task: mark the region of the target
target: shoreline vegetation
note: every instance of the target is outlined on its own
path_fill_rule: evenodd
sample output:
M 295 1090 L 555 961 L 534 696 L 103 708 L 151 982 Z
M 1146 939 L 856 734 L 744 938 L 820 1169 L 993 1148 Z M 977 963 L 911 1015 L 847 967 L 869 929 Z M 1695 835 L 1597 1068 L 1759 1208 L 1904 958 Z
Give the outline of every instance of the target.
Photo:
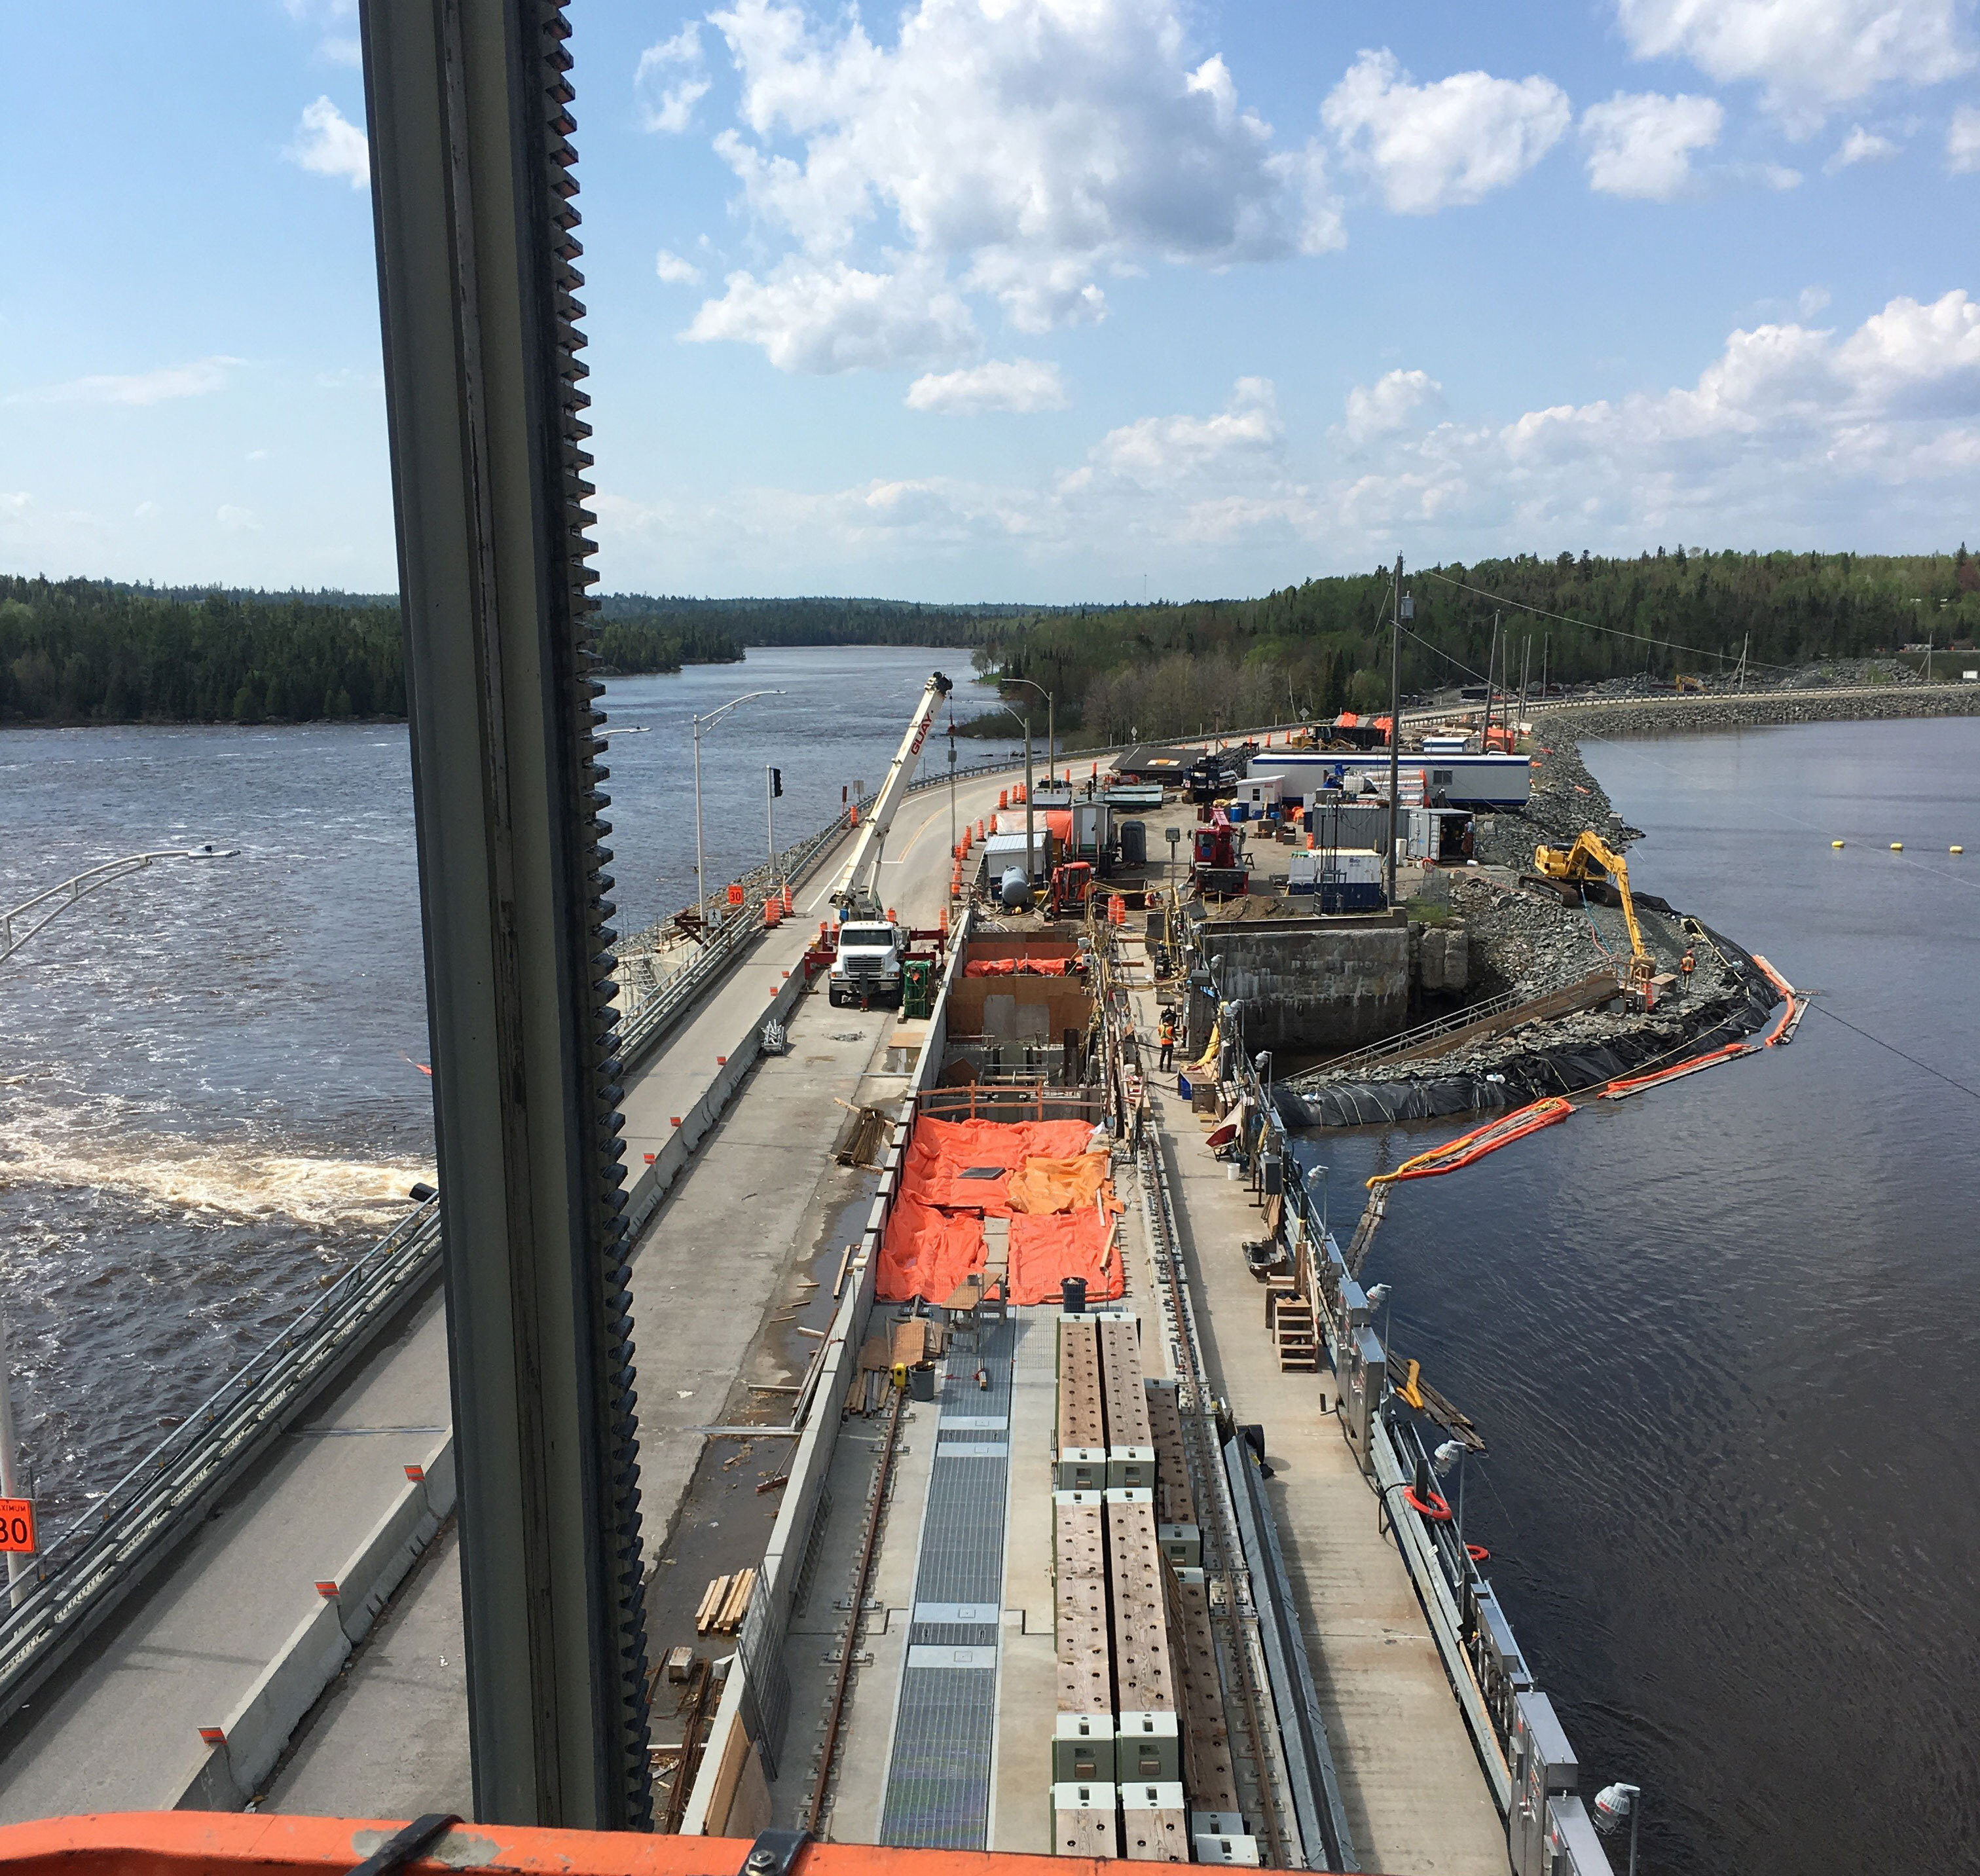
M 1068 748 L 1194 734 L 1204 729 L 1385 708 L 1388 696 L 1387 573 L 1314 578 L 1259 598 L 1101 606 L 943 606 L 830 598 L 712 599 L 616 593 L 600 600 L 596 644 L 603 676 L 672 672 L 687 664 L 737 662 L 751 646 L 921 645 L 968 650 L 979 675 L 1035 684 L 1053 696 L 1057 728 Z M 1657 549 L 1634 559 L 1527 556 L 1409 573 L 1416 616 L 1401 650 L 1405 694 L 1482 680 L 1488 666 L 1508 689 L 1530 682 L 1666 689 L 1680 673 L 1716 683 L 1746 657 L 1748 695 L 1826 663 L 1885 659 L 1879 676 L 1901 692 L 1932 644 L 1948 675 L 1980 632 L 1980 564 L 1962 544 L 1955 553 L 1895 556 Z M 396 597 L 334 591 L 272 593 L 0 576 L 0 724 L 296 722 L 404 717 L 403 649 Z M 998 710 L 957 724 L 958 734 L 1008 737 L 1011 719 Z M 1017 686 L 1012 702 L 1044 723 L 1038 692 Z

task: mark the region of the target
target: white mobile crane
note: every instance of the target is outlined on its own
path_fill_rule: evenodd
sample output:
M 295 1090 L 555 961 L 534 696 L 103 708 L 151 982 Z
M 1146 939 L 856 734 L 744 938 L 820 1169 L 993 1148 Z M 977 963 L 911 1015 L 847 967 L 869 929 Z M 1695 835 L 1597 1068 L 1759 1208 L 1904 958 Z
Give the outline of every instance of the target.
M 879 888 L 883 846 L 895 812 L 907 790 L 935 712 L 953 689 L 952 682 L 938 671 L 929 678 L 911 722 L 829 897 L 839 915 L 836 953 L 828 977 L 829 1001 L 834 1005 L 900 998 L 907 935 L 886 911 Z

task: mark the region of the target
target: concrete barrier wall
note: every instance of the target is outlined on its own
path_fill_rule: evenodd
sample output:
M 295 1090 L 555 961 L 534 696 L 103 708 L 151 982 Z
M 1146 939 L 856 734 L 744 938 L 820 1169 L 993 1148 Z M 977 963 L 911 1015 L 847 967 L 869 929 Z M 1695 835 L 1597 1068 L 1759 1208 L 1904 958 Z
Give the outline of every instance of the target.
M 425 1459 L 421 1479 L 408 1479 L 338 1573 L 321 1579 L 337 1585 L 337 1594 L 318 1599 L 219 1725 L 220 1740 L 201 1744 L 168 1801 L 171 1809 L 237 1811 L 253 1798 L 300 1723 L 329 1685 L 455 1506 L 454 1456 L 450 1431 Z
M 785 1021 L 808 985 L 802 965 L 794 968 L 775 995 L 754 1019 L 742 1039 L 733 1046 L 725 1064 L 686 1113 L 651 1164 L 643 1167 L 630 1190 L 628 1205 L 629 1230 L 636 1237 L 681 1174 L 699 1144 L 716 1124 L 761 1051 L 761 1031 L 772 1018 Z

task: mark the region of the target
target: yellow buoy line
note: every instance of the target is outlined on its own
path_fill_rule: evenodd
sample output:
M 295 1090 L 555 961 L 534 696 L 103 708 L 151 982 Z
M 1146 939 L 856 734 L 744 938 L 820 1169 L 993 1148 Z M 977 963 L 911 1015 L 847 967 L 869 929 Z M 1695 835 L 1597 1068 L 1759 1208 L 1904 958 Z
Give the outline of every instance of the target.
M 1964 855 L 1964 845 L 1955 844 L 1948 846 L 1948 854 L 1954 856 Z M 1889 850 L 1894 852 L 1903 852 L 1905 844 L 1902 842 L 1892 842 Z M 1845 841 L 1839 838 L 1832 841 L 1832 848 L 1840 851 L 1845 848 Z

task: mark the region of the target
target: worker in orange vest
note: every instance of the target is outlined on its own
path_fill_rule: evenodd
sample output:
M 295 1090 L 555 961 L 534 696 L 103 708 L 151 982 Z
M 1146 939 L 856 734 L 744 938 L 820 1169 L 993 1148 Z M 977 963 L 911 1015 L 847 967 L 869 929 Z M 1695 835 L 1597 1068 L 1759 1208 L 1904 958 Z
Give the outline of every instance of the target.
M 1175 1022 L 1172 1011 L 1164 1011 L 1158 1029 L 1158 1041 L 1160 1048 L 1159 1069 L 1162 1071 L 1172 1071 L 1176 1036 Z
M 1693 952 L 1688 948 L 1680 962 L 1681 989 L 1688 994 L 1689 984 L 1696 967 L 1696 961 Z

